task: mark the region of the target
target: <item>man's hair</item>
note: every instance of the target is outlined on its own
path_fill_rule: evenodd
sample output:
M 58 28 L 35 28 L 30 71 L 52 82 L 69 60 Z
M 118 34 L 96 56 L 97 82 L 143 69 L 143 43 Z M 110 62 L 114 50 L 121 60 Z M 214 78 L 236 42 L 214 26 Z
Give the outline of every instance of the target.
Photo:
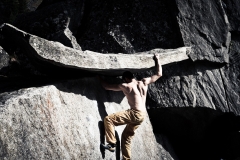
M 134 78 L 133 73 L 132 73 L 129 71 L 125 71 L 122 76 L 122 79 L 128 78 L 129 79 L 133 79 Z

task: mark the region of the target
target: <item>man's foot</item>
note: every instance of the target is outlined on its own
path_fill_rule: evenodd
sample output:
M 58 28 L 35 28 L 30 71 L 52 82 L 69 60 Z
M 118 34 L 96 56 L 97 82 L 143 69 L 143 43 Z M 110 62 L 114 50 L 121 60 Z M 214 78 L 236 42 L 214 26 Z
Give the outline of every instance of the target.
M 106 144 L 108 145 L 101 144 L 101 147 L 110 151 L 110 152 L 114 152 L 116 147 L 116 144 Z

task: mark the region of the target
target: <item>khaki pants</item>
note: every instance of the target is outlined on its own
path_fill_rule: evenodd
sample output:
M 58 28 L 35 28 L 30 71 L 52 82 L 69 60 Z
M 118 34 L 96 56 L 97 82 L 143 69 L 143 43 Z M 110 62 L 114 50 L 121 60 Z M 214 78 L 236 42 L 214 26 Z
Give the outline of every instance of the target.
M 131 151 L 130 144 L 131 146 L 131 141 L 135 133 L 135 131 L 140 125 L 143 121 L 146 113 L 145 112 L 137 111 L 133 109 L 128 109 L 128 110 L 115 113 L 105 117 L 104 122 L 106 138 L 106 141 L 109 143 L 116 144 L 115 132 L 115 128 L 113 127 L 117 126 L 127 124 L 122 134 L 121 142 L 121 146 L 123 158 L 125 160 L 130 159 L 131 155 Z

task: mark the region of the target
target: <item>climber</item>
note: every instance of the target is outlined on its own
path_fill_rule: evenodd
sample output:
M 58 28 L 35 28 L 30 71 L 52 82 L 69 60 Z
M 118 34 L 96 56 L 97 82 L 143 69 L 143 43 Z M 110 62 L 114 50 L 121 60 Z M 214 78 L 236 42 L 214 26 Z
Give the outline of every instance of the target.
M 118 91 L 122 91 L 126 96 L 131 109 L 130 109 L 112 114 L 105 117 L 104 122 L 105 130 L 107 145 L 101 144 L 101 147 L 110 151 L 114 153 L 116 145 L 115 131 L 114 127 L 120 125 L 127 124 L 122 134 L 121 143 L 121 147 L 122 151 L 123 159 L 130 159 L 131 155 L 131 149 L 130 147 L 131 141 L 135 133 L 135 131 L 140 125 L 143 121 L 146 114 L 146 109 L 145 105 L 148 86 L 149 84 L 154 82 L 162 76 L 162 68 L 159 59 L 159 55 L 154 54 L 155 66 L 157 70 L 156 74 L 148 78 L 144 78 L 140 81 L 136 80 L 131 72 L 127 71 L 123 73 L 122 78 L 123 83 L 117 84 L 109 84 L 103 79 L 99 76 L 98 77 L 103 87 L 107 90 Z

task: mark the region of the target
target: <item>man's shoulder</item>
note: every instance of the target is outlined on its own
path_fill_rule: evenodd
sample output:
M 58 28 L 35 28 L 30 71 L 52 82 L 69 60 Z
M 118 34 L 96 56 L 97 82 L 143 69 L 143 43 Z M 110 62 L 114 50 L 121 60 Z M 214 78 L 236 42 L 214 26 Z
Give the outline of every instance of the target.
M 142 79 L 139 81 L 138 80 L 138 84 L 141 84 L 147 86 L 147 82 L 146 84 L 147 78 L 144 78 Z
M 128 83 L 120 83 L 119 86 L 121 88 L 126 88 L 130 87 Z

